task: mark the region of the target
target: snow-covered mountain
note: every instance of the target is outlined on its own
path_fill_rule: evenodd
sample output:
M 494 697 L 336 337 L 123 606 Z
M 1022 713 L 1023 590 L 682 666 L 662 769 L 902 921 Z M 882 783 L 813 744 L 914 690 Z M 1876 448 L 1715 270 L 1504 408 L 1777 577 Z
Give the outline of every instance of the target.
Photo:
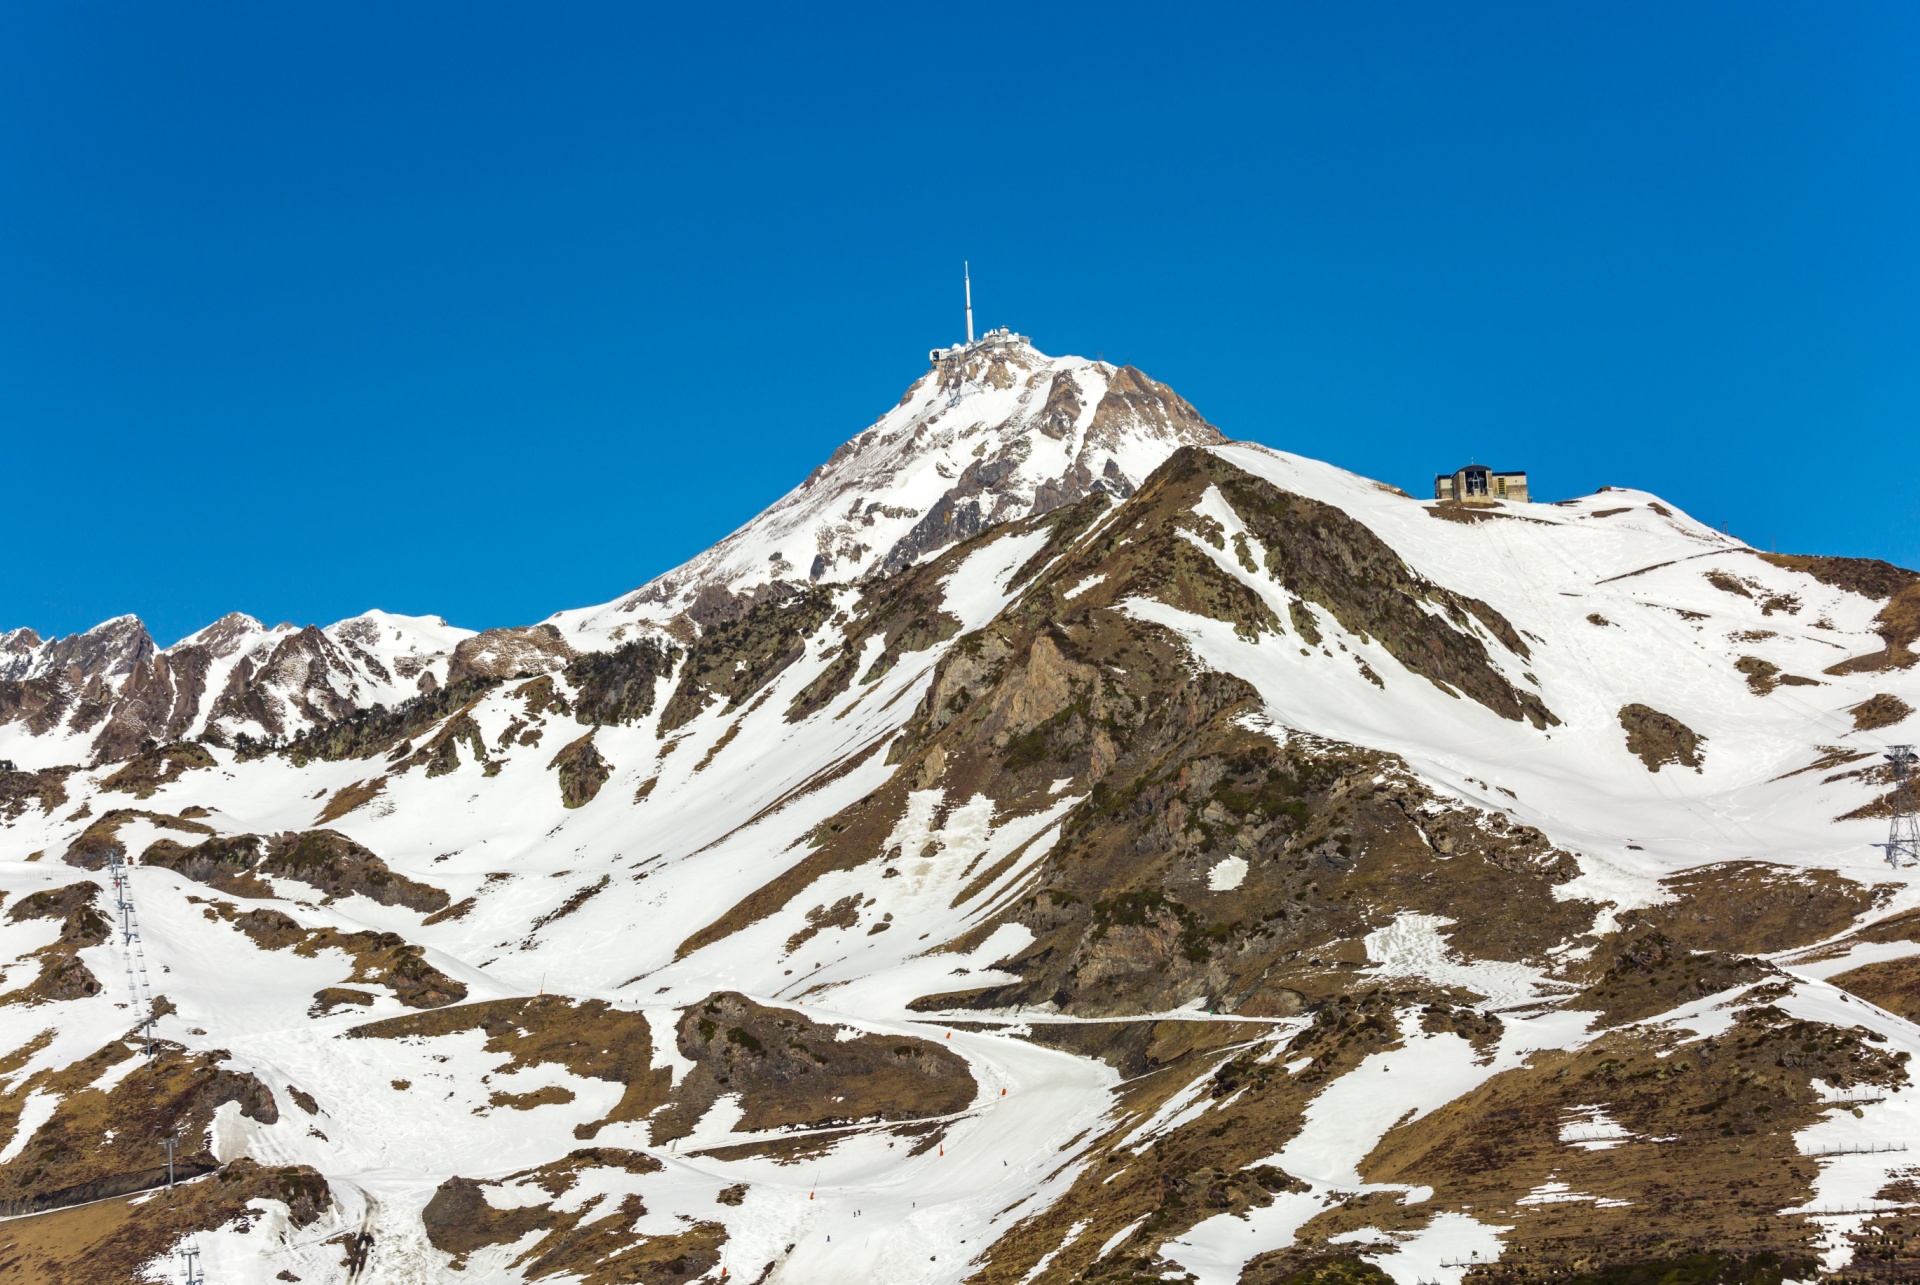
M 606 607 L 557 613 L 550 622 L 585 646 L 636 619 L 665 624 L 683 620 L 697 628 L 738 616 L 754 603 L 809 583 L 843 583 L 896 572 L 928 555 L 1012 519 L 1044 514 L 1096 492 L 1124 500 L 1145 476 L 1182 445 L 1220 445 L 1226 440 L 1178 394 L 1137 370 L 1074 357 L 1048 358 L 1019 337 L 996 332 L 934 366 L 876 423 L 844 444 L 794 490 L 709 550 Z
M 397 703 L 443 683 L 458 645 L 474 632 L 449 626 L 444 620 L 374 611 L 321 628 L 282 624 L 270 629 L 242 613 L 232 613 L 165 649 L 158 649 L 137 616 L 121 616 L 80 634 L 43 641 L 29 628 L 0 635 L 0 757 L 24 765 L 121 761 L 154 744 L 196 738 L 278 741 L 374 704 Z
M 1152 379 L 995 337 L 944 361 L 796 490 L 709 552 L 616 602 L 482 635 L 379 613 L 308 631 L 232 617 L 162 651 L 129 619 L 65 640 L 0 634 L 0 849 L 0 1199 L 22 1280 L 163 1279 L 192 1242 L 213 1281 L 1522 1281 L 1685 1266 L 1697 1280 L 1912 1279 L 1909 1156 L 1920 1100 L 1906 1069 L 1920 1036 L 1920 886 L 1871 847 L 1887 830 L 1886 747 L 1919 729 L 1920 576 L 1879 562 L 1760 554 L 1637 490 L 1537 505 L 1436 505 L 1319 462 L 1225 439 Z M 115 861 L 128 860 L 138 938 L 116 932 Z M 160 1136 L 177 1128 L 187 1184 L 166 1198 Z

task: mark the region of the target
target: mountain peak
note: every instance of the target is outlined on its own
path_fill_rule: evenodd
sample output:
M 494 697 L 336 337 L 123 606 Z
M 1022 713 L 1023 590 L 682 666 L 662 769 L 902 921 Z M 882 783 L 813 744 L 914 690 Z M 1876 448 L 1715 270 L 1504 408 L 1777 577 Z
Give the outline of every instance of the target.
M 885 415 L 839 448 L 792 491 L 710 550 L 644 586 L 611 607 L 556 616 L 562 629 L 611 630 L 639 615 L 664 623 L 689 613 L 721 620 L 779 586 L 847 582 L 898 570 L 939 549 L 1003 522 L 1044 513 L 1100 490 L 1121 499 L 1182 445 L 1217 445 L 1227 440 L 1180 395 L 1134 367 L 1042 353 L 1025 337 L 1001 329 L 969 344 L 933 351 L 931 367 Z

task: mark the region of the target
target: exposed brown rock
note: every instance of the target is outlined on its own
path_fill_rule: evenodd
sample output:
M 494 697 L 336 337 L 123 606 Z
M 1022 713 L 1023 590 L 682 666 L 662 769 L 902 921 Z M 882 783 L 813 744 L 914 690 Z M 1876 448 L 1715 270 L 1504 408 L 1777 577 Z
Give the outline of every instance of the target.
M 1617 715 L 1627 737 L 1627 751 L 1640 759 L 1650 772 L 1657 772 L 1663 765 L 1672 764 L 1702 770 L 1703 756 L 1701 749 L 1707 740 L 1671 716 L 1635 702 L 1623 707 Z
M 101 782 L 101 790 L 131 792 L 138 800 L 150 797 L 163 786 L 178 780 L 188 770 L 216 767 L 216 760 L 203 746 L 190 742 L 178 742 L 143 752 Z
M 845 1040 L 835 1027 L 818 1025 L 796 1011 L 762 1006 L 738 993 L 720 992 L 689 1008 L 676 1030 L 679 1050 L 697 1066 L 675 1087 L 670 1107 L 652 1117 L 651 1136 L 658 1141 L 683 1137 L 722 1093 L 739 1093 L 743 1110 L 739 1130 L 756 1131 L 794 1126 L 817 1127 L 866 1120 L 914 1120 L 961 1111 L 972 1104 L 978 1088 L 962 1059 L 933 1041 L 900 1036 L 861 1035 Z
M 590 731 L 560 750 L 547 766 L 558 773 L 560 793 L 563 805 L 569 809 L 581 807 L 595 797 L 613 772 L 613 765 L 606 761 L 593 743 L 594 733 Z
M 283 636 L 256 667 L 252 652 L 235 663 L 225 688 L 211 705 L 211 721 L 258 725 L 270 738 L 284 737 L 295 724 L 323 725 L 354 716 L 362 710 L 360 674 L 392 679 L 384 664 L 349 638 L 336 640 L 312 624 Z
M 268 875 L 295 880 L 312 886 L 330 899 L 359 894 L 383 905 L 399 905 L 429 914 L 445 908 L 450 899 L 444 891 L 391 871 L 380 857 L 335 830 L 313 830 L 266 837 L 248 834 L 210 838 L 192 848 L 164 838 L 151 845 L 142 856 L 142 863 L 164 867 L 237 896 L 273 897 L 272 886 L 257 876 Z
M 543 623 L 538 625 L 487 630 L 459 642 L 449 663 L 448 685 L 474 680 L 504 680 L 534 674 L 559 672 L 578 655 L 555 626 Z

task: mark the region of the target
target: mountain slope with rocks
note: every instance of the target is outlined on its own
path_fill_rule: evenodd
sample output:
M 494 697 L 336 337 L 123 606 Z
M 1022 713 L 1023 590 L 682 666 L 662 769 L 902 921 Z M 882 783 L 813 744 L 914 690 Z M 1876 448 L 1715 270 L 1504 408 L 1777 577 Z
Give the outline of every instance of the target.
M 797 489 L 712 550 L 613 603 L 482 634 L 378 612 L 317 630 L 229 618 L 163 650 L 129 617 L 64 640 L 0 634 L 0 1012 L 0 1264 L 20 1280 L 164 1279 L 190 1239 L 213 1281 L 1281 1282 L 1619 1280 L 1908 1280 L 1919 1268 L 1910 1152 L 1920 1108 L 1908 1065 L 1920 1041 L 1920 887 L 1879 855 L 1893 789 L 1882 751 L 1914 730 L 1917 575 L 1879 562 L 1761 554 L 1637 490 L 1527 506 L 1428 503 L 1325 464 L 1227 438 L 1141 371 L 1043 354 L 1003 334 L 949 356 Z M 129 943 L 114 876 L 125 868 L 139 935 Z M 169 1131 L 186 1184 L 160 1196 Z

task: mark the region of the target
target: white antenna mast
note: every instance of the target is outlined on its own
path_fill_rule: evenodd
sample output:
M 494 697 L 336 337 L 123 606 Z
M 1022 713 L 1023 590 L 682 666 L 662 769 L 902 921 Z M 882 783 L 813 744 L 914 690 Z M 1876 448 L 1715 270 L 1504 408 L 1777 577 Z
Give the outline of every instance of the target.
M 966 314 L 966 324 L 967 342 L 970 346 L 975 340 L 973 317 L 971 302 L 970 277 L 970 265 L 963 260 L 963 275 L 965 282 Z

